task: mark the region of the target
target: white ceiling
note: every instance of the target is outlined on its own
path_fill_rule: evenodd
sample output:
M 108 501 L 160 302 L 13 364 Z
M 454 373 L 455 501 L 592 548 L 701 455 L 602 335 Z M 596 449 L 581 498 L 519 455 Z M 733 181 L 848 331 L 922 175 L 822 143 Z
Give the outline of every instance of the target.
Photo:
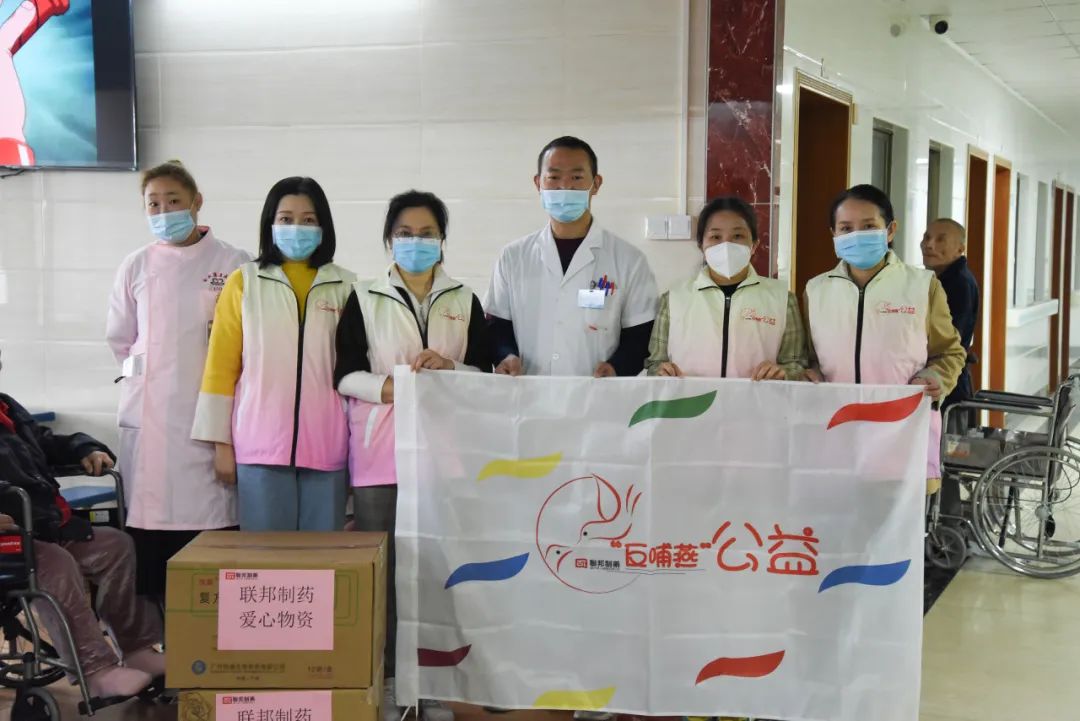
M 1080 0 L 899 0 L 888 4 L 905 6 L 913 15 L 944 15 L 951 26 L 946 37 L 1073 136 L 1080 139 Z

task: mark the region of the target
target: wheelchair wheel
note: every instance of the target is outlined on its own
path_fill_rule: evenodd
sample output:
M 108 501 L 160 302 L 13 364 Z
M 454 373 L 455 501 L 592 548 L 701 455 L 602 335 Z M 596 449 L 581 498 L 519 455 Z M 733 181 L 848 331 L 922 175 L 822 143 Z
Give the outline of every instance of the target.
M 983 548 L 1002 564 L 1021 574 L 1048 579 L 1066 577 L 1080 572 L 1080 493 L 1074 499 L 1073 492 L 1080 484 L 1080 457 L 1059 448 L 1047 447 L 1030 447 L 1004 457 L 984 473 L 975 489 L 973 521 L 977 540 Z
M 32 688 L 25 690 L 20 689 L 17 693 L 11 711 L 11 721 L 59 721 L 61 717 L 59 708 L 53 696 L 47 690 L 40 688 Z
M 967 558 L 967 541 L 962 532 L 952 527 L 938 524 L 934 529 L 928 532 L 925 544 L 925 557 L 934 567 L 950 570 L 957 570 L 963 565 Z
M 48 686 L 65 677 L 65 671 L 48 663 L 38 663 L 38 675 L 27 679 L 26 655 L 33 652 L 30 632 L 20 626 L 17 632 L 9 635 L 9 653 L 0 664 L 0 686 L 7 688 L 36 687 Z M 52 659 L 59 658 L 56 650 L 42 639 L 40 646 L 43 656 Z
M 26 685 L 34 687 L 41 687 L 48 686 L 64 678 L 65 670 L 57 668 L 49 668 L 30 680 L 25 677 L 25 665 L 21 663 L 0 665 L 0 686 L 7 688 L 16 688 Z

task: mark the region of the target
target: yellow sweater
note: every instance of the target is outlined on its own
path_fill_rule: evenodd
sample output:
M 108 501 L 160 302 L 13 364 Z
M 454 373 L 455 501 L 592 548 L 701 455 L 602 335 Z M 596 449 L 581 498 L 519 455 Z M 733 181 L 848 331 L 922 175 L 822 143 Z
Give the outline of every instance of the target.
M 238 269 L 228 277 L 216 305 L 201 392 L 233 397 L 242 370 L 243 331 L 242 322 L 243 277 Z M 310 267 L 306 261 L 296 262 L 286 261 L 281 267 L 288 279 L 297 298 L 300 320 L 303 321 L 307 298 L 318 270 Z

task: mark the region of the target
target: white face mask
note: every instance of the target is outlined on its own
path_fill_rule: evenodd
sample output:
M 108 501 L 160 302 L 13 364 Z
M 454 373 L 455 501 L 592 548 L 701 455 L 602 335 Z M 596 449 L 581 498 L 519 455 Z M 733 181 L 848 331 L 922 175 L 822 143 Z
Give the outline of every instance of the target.
M 751 256 L 751 247 L 735 242 L 723 242 L 706 249 L 704 255 L 709 268 L 722 277 L 729 278 L 739 274 L 749 264 Z

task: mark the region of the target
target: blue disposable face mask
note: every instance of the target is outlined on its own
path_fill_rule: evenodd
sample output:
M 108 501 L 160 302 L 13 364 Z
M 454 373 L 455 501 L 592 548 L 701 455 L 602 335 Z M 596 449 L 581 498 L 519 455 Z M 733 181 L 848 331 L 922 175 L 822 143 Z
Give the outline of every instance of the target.
M 853 267 L 864 270 L 872 268 L 882 260 L 888 251 L 888 234 L 886 229 L 870 229 L 851 232 L 834 237 L 834 246 L 837 257 Z
M 161 241 L 172 244 L 177 244 L 186 240 L 190 237 L 196 226 L 190 210 L 187 209 L 157 214 L 147 216 L 150 229 L 153 235 Z
M 418 237 L 400 237 L 393 240 L 393 255 L 395 263 L 406 272 L 413 273 L 421 273 L 429 270 L 441 260 L 441 241 L 437 239 Z
M 590 190 L 581 190 L 543 189 L 541 193 L 542 204 L 549 216 L 558 222 L 565 223 L 573 222 L 582 217 L 589 207 Z
M 288 225 L 272 225 L 272 235 L 274 244 L 288 260 L 297 261 L 307 260 L 321 244 L 322 238 L 322 227 L 315 226 L 290 224 Z

